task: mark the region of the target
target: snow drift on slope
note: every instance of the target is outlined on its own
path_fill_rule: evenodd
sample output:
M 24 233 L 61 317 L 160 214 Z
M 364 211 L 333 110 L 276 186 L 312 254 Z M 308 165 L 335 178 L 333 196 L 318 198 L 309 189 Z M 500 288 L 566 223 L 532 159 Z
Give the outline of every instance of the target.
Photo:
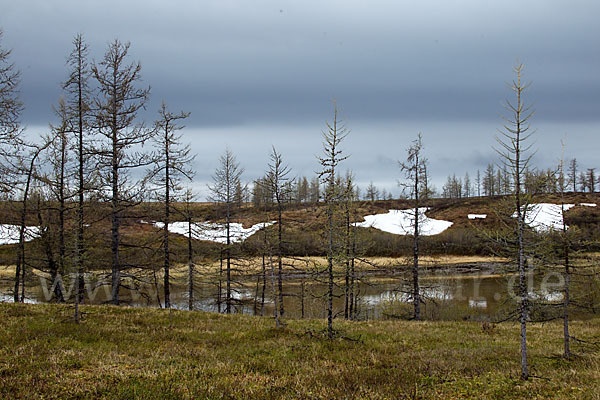
M 19 242 L 20 226 L 16 225 L 0 224 L 0 245 L 10 244 L 14 244 Z M 33 226 L 29 226 L 25 228 L 25 233 L 24 235 L 25 241 L 30 241 L 40 236 L 40 231 L 39 227 Z
M 562 230 L 564 222 L 562 215 L 561 204 L 541 203 L 535 203 L 530 205 L 529 205 L 525 220 L 525 223 L 538 232 L 544 232 L 552 229 L 557 230 Z M 580 203 L 579 206 L 595 207 L 597 205 L 593 203 Z M 566 211 L 575 206 L 575 204 L 564 204 L 564 210 Z M 513 218 L 517 216 L 515 211 Z M 568 230 L 568 225 L 564 227 Z
M 359 227 L 363 227 L 367 228 L 372 227 L 387 232 L 400 235 L 409 235 L 414 233 L 414 227 L 412 222 L 414 215 L 414 209 L 407 209 L 403 210 L 391 210 L 386 214 L 368 215 L 364 217 L 365 221 L 356 225 Z M 449 228 L 453 223 L 448 221 L 431 219 L 424 214 L 430 209 L 426 207 L 418 208 L 420 233 L 422 235 L 429 236 L 438 234 Z
M 226 228 L 224 224 L 210 223 L 192 223 L 192 236 L 194 239 L 215 242 L 225 244 L 227 241 L 226 232 Z M 243 228 L 242 223 L 230 223 L 230 238 L 232 243 L 241 242 L 245 240 L 261 229 L 273 225 L 275 221 L 257 224 L 249 228 Z M 187 236 L 189 227 L 188 222 L 174 222 L 169 224 L 169 232 Z M 162 229 L 165 225 L 161 222 L 157 222 L 153 225 Z

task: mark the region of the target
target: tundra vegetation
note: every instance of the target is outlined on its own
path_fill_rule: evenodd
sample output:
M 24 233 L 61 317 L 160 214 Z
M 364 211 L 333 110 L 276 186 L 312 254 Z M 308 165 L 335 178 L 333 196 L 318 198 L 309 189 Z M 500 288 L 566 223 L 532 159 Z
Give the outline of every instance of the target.
M 222 397 L 508 398 L 512 397 L 581 398 L 596 396 L 599 387 L 599 292 L 600 217 L 595 169 L 562 156 L 559 166 L 545 169 L 532 166 L 529 125 L 534 115 L 523 98 L 528 87 L 522 80 L 523 65 L 517 63 L 504 123 L 498 137 L 498 160 L 485 169 L 450 175 L 441 192 L 431 186 L 422 135 L 400 144 L 398 178 L 404 190 L 399 198 L 371 183 L 361 192 L 351 171 L 344 170 L 344 139 L 350 134 L 334 101 L 332 119 L 325 125 L 316 176 L 296 176 L 273 146 L 265 174 L 246 184 L 243 167 L 229 148 L 223 152 L 209 188 L 209 202 L 200 202 L 190 186 L 194 177 L 193 160 L 182 123 L 190 113 L 170 111 L 164 101 L 153 124 L 143 122 L 150 89 L 141 80 L 141 62 L 131 61 L 129 42 L 110 41 L 100 62 L 90 62 L 83 35 L 75 36 L 67 61 L 67 71 L 49 130 L 37 140 L 24 136 L 20 118 L 24 106 L 18 97 L 19 71 L 10 61 L 11 52 L 0 47 L 0 220 L 4 244 L 0 245 L 0 295 L 15 304 L 0 304 L 0 396 L 7 397 L 171 398 Z M 432 290 L 433 271 L 481 270 L 493 263 L 493 274 L 507 278 L 504 292 L 498 294 L 502 309 L 492 316 L 449 312 L 447 299 Z M 409 220 L 407 235 L 394 234 L 363 225 L 365 216 L 384 213 L 403 209 Z M 380 281 L 393 282 L 395 296 L 375 318 L 365 311 L 365 290 Z M 558 221 L 543 229 L 531 223 L 537 202 L 559 206 Z M 551 276 L 559 278 L 558 297 L 536 295 L 529 282 Z M 431 218 L 453 222 L 450 229 L 429 236 L 424 228 Z M 47 304 L 25 305 L 42 286 Z M 305 319 L 306 308 L 316 301 L 320 308 L 319 318 Z M 145 303 L 170 310 L 102 306 Z M 176 302 L 173 289 L 185 286 L 185 303 Z M 302 311 L 293 319 L 292 306 Z

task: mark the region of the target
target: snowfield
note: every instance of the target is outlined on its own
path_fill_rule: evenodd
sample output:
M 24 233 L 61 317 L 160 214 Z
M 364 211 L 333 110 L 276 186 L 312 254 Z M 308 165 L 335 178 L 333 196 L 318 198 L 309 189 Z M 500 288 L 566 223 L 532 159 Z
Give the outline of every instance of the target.
M 0 245 L 11 244 L 15 244 L 19 242 L 20 226 L 16 225 L 0 224 Z M 40 231 L 39 227 L 33 226 L 27 226 L 25 230 L 24 238 L 26 242 L 34 239 L 40 236 Z
M 546 232 L 550 230 L 563 230 L 564 221 L 562 215 L 562 209 L 560 204 L 542 203 L 535 203 L 530 205 L 529 205 L 525 220 L 525 223 L 538 232 Z M 596 207 L 596 203 L 580 203 L 579 206 Z M 575 206 L 575 204 L 564 204 L 564 210 L 566 211 Z M 515 211 L 513 218 L 517 216 Z M 564 227 L 568 230 L 568 225 Z
M 414 217 L 414 209 L 407 209 L 403 210 L 390 210 L 385 214 L 368 215 L 364 217 L 365 221 L 357 224 L 358 227 L 370 228 L 370 227 L 394 234 L 401 235 L 411 235 L 414 231 L 414 227 L 412 222 Z M 424 214 L 430 209 L 426 207 L 422 207 L 418 209 L 420 234 L 427 236 L 436 235 L 444 231 L 454 224 L 452 222 L 441 220 L 437 220 L 430 218 Z
M 226 244 L 227 240 L 226 233 L 226 228 L 224 224 L 210 223 L 192 223 L 192 236 L 194 239 Z M 271 225 L 275 224 L 275 220 L 271 222 L 256 224 L 249 228 L 243 228 L 242 223 L 230 223 L 230 238 L 233 243 L 244 241 L 258 231 Z M 188 222 L 174 222 L 169 224 L 169 232 L 187 236 L 189 228 Z M 157 222 L 152 225 L 162 229 L 165 225 L 161 222 Z

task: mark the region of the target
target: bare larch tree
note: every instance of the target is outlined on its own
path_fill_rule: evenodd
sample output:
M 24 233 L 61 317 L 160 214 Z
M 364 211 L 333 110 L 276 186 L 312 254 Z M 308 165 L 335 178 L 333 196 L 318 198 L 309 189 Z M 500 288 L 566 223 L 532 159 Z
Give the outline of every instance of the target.
M 163 203 L 163 241 L 162 241 L 164 260 L 163 266 L 164 270 L 164 280 L 163 284 L 165 308 L 171 308 L 170 289 L 170 269 L 169 228 L 171 209 L 181 187 L 182 179 L 190 180 L 194 177 L 190 165 L 194 157 L 190 155 L 190 146 L 181 144 L 181 136 L 177 132 L 185 127 L 179 123 L 189 116 L 189 113 L 182 112 L 175 114 L 168 110 L 167 105 L 163 102 L 159 111 L 159 118 L 155 123 L 156 134 L 152 137 L 157 149 L 152 177 L 158 193 L 158 199 Z
M 283 207 L 290 194 L 289 186 L 285 185 L 290 181 L 288 176 L 290 171 L 289 167 L 284 164 L 281 154 L 276 151 L 274 146 L 270 155 L 270 162 L 268 166 L 268 171 L 264 183 L 268 186 L 266 192 L 273 194 L 273 200 L 275 204 L 277 213 L 277 238 L 276 253 L 278 269 L 277 270 L 279 306 L 279 316 L 283 317 L 284 313 L 283 290 L 283 280 L 282 276 L 283 272 Z
M 0 190 L 3 192 L 10 192 L 15 170 L 13 167 L 15 163 L 13 159 L 16 154 L 22 149 L 22 140 L 21 135 L 23 131 L 20 124 L 20 117 L 23 110 L 23 105 L 19 98 L 19 94 L 18 89 L 20 81 L 20 73 L 10 61 L 11 50 L 6 50 L 0 46 L 0 178 Z M 0 29 L 0 42 L 2 38 L 3 33 Z
M 526 144 L 528 140 L 535 131 L 530 131 L 529 121 L 534 113 L 532 107 L 524 104 L 523 97 L 530 85 L 522 83 L 522 75 L 523 65 L 518 62 L 514 69 L 516 77 L 509 86 L 516 98 L 512 101 L 507 100 L 505 106 L 507 115 L 503 117 L 505 122 L 503 128 L 499 130 L 500 136 L 495 137 L 500 147 L 496 149 L 499 154 L 503 163 L 509 171 L 513 182 L 513 197 L 514 201 L 516 242 L 517 244 L 516 255 L 519 277 L 519 307 L 521 362 L 521 379 L 527 380 L 529 376 L 527 353 L 527 323 L 529 319 L 529 304 L 527 280 L 526 246 L 524 236 L 528 203 L 524 198 L 522 191 L 523 179 L 532 158 L 531 149 L 531 144 Z
M 131 169 L 148 165 L 152 159 L 146 154 L 134 151 L 135 147 L 146 142 L 153 132 L 136 121 L 139 111 L 143 109 L 149 96 L 150 88 L 139 88 L 135 86 L 140 79 L 141 64 L 137 62 L 126 64 L 130 43 L 122 43 L 117 39 L 110 43 L 101 62 L 92 66 L 92 73 L 98 85 L 99 94 L 94 103 L 96 129 L 103 139 L 99 152 L 99 165 L 103 170 L 103 188 L 101 193 L 107 193 L 111 206 L 110 216 L 111 224 L 111 299 L 113 304 L 119 304 L 119 289 L 121 284 L 120 235 L 120 228 L 123 210 L 144 188 L 140 183 L 129 184 L 128 173 Z
M 325 186 L 324 203 L 325 201 L 327 220 L 327 269 L 328 277 L 327 308 L 328 322 L 327 333 L 329 338 L 333 338 L 333 297 L 334 281 L 333 266 L 335 254 L 334 243 L 334 216 L 340 197 L 339 189 L 336 184 L 336 170 L 340 163 L 349 156 L 343 156 L 340 148 L 340 144 L 347 135 L 349 131 L 342 122 L 338 120 L 338 108 L 334 101 L 334 115 L 332 123 L 326 122 L 326 130 L 322 131 L 323 141 L 323 155 L 318 158 L 320 164 L 322 168 L 318 176 Z
M 70 124 L 76 137 L 75 150 L 77 161 L 77 200 L 77 230 L 75 262 L 76 266 L 75 283 L 75 310 L 74 315 L 75 321 L 79 323 L 79 304 L 83 299 L 83 276 L 85 269 L 85 252 L 84 235 L 85 231 L 84 208 L 85 194 L 91 189 L 86 160 L 91 153 L 91 133 L 89 129 L 90 107 L 90 94 L 89 81 L 91 74 L 88 61 L 88 49 L 82 35 L 78 33 L 73 40 L 73 49 L 67 60 L 69 71 L 68 80 L 62 85 L 66 95 L 66 102 L 71 119 Z
M 213 177 L 213 184 L 208 186 L 211 193 L 211 200 L 225 206 L 225 236 L 226 246 L 225 250 L 226 266 L 226 314 L 231 313 L 232 297 L 231 282 L 232 284 L 231 273 L 231 230 L 230 232 L 232 213 L 232 208 L 235 202 L 235 192 L 243 172 L 233 153 L 228 148 L 220 158 L 219 166 L 215 171 Z
M 416 321 L 421 319 L 421 310 L 420 306 L 422 301 L 420 292 L 419 279 L 420 236 L 421 232 L 420 224 L 423 218 L 423 214 L 420 209 L 422 204 L 422 194 L 427 191 L 426 184 L 427 180 L 425 177 L 427 160 L 422 154 L 423 147 L 422 142 L 422 136 L 420 132 L 416 139 L 407 150 L 407 157 L 405 162 L 399 162 L 400 170 L 404 172 L 406 181 L 401 184 L 408 197 L 413 200 L 413 209 L 411 210 L 410 221 L 412 230 L 413 242 L 412 285 L 413 317 Z

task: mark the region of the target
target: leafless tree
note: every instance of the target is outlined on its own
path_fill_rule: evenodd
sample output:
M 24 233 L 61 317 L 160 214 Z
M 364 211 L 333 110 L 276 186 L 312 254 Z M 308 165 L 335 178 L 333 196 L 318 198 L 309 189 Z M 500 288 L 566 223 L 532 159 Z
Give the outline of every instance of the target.
M 563 356 L 567 358 L 571 356 L 570 344 L 571 338 L 569 331 L 569 310 L 571 298 L 570 285 L 571 285 L 572 269 L 570 261 L 570 251 L 571 245 L 570 240 L 570 236 L 567 230 L 567 226 L 565 223 L 566 215 L 565 200 L 564 196 L 568 183 L 563 179 L 559 181 L 559 190 L 561 202 L 561 216 L 563 221 L 560 236 L 562 247 L 565 281 L 563 292 L 563 335 L 564 351 Z M 561 156 L 560 162 L 558 168 L 560 175 L 564 176 L 564 156 Z M 564 142 L 562 146 L 564 154 Z
M 353 175 L 348 171 L 345 178 L 342 209 L 343 208 L 345 231 L 345 241 L 344 245 L 345 251 L 344 257 L 345 265 L 344 308 L 344 315 L 345 319 L 354 319 L 355 308 L 354 305 L 356 296 L 355 289 L 357 279 L 355 267 L 356 237 L 356 227 L 354 221 L 355 215 L 355 203 L 357 199 L 353 177 Z
M 75 150 L 77 161 L 77 228 L 76 251 L 76 262 L 77 268 L 75 281 L 75 311 L 74 315 L 75 321 L 79 323 L 79 304 L 83 299 L 83 276 L 85 269 L 85 245 L 84 241 L 85 225 L 84 214 L 85 200 L 85 194 L 92 189 L 90 184 L 89 171 L 86 161 L 92 153 L 91 133 L 89 127 L 91 92 L 89 85 L 89 80 L 91 76 L 91 72 L 88 61 L 88 48 L 81 34 L 77 34 L 73 40 L 73 49 L 67 60 L 67 64 L 70 68 L 68 78 L 63 86 L 67 98 L 66 102 L 70 116 L 70 125 L 76 137 Z
M 568 176 L 569 176 L 569 181 L 572 186 L 574 194 L 577 190 L 577 162 L 576 158 L 574 158 L 570 160 Z
M 194 259 L 193 236 L 194 231 L 193 224 L 192 202 L 195 197 L 193 192 L 189 187 L 183 195 L 183 210 L 178 210 L 182 215 L 187 223 L 188 229 L 186 233 L 187 245 L 188 273 L 188 310 L 193 310 L 195 298 L 195 287 L 194 283 L 195 279 L 195 264 Z
M 11 51 L 0 47 L 0 177 L 0 191 L 10 193 L 16 178 L 15 175 L 16 170 L 13 166 L 18 162 L 13 159 L 22 149 L 23 141 L 22 136 L 23 130 L 20 123 L 20 117 L 23 110 L 23 105 L 19 98 L 20 73 L 10 61 Z M 2 39 L 3 33 L 0 29 L 0 45 Z
M 98 152 L 103 182 L 102 195 L 107 194 L 111 205 L 110 217 L 111 223 L 111 250 L 112 254 L 111 275 L 112 303 L 119 304 L 119 290 L 121 283 L 122 266 L 120 256 L 121 237 L 120 229 L 123 210 L 129 204 L 144 190 L 143 181 L 131 184 L 129 174 L 132 169 L 149 165 L 152 159 L 148 154 L 135 151 L 136 147 L 143 144 L 150 138 L 152 131 L 137 121 L 139 111 L 143 109 L 149 96 L 150 88 L 139 88 L 135 86 L 140 79 L 141 65 L 138 61 L 127 65 L 127 60 L 130 44 L 121 42 L 117 39 L 110 43 L 101 62 L 92 66 L 93 76 L 97 82 L 99 94 L 94 103 L 95 115 L 95 127 L 103 140 Z
M 226 314 L 231 313 L 232 297 L 232 292 L 231 285 L 232 281 L 231 274 L 231 263 L 232 259 L 231 248 L 232 243 L 230 230 L 232 213 L 232 208 L 235 203 L 235 190 L 240 180 L 241 175 L 243 171 L 232 152 L 228 148 L 220 158 L 219 166 L 215 171 L 213 178 L 213 184 L 208 186 L 211 193 L 211 200 L 225 206 L 225 222 L 226 246 L 225 250 L 226 264 Z
M 374 186 L 372 180 L 366 190 L 365 196 L 365 200 L 366 199 L 370 201 L 373 202 L 379 198 L 379 193 L 378 189 Z
M 283 210 L 284 204 L 291 193 L 291 188 L 286 184 L 290 181 L 288 176 L 290 171 L 289 167 L 283 163 L 283 159 L 280 153 L 279 154 L 273 146 L 270 156 L 270 162 L 268 166 L 268 171 L 266 175 L 265 182 L 268 187 L 267 191 L 273 194 L 273 198 L 277 214 L 277 236 L 276 247 L 277 269 L 278 290 L 279 304 L 279 314 L 281 318 L 284 315 L 283 290 L 283 280 L 282 276 L 283 272 Z
M 163 284 L 165 308 L 171 308 L 170 293 L 170 267 L 169 230 L 170 216 L 173 202 L 176 198 L 183 179 L 190 180 L 194 177 L 190 165 L 194 158 L 190 154 L 190 146 L 181 144 L 181 136 L 177 132 L 185 127 L 179 123 L 189 116 L 189 113 L 182 112 L 178 114 L 174 114 L 168 110 L 167 105 L 163 102 L 159 111 L 159 118 L 155 123 L 155 133 L 153 140 L 157 149 L 151 176 L 158 194 L 158 199 L 163 203 L 163 239 L 162 243 L 163 251 L 164 282 Z
M 327 298 L 328 326 L 327 330 L 329 338 L 333 338 L 333 297 L 334 281 L 333 266 L 335 254 L 334 243 L 334 216 L 338 204 L 340 200 L 339 188 L 336 184 L 336 170 L 341 162 L 347 159 L 349 156 L 343 156 L 339 146 L 349 132 L 345 126 L 338 118 L 338 110 L 337 105 L 334 101 L 334 114 L 332 123 L 327 122 L 326 129 L 322 132 L 323 140 L 323 156 L 319 156 L 319 162 L 322 168 L 319 174 L 319 178 L 325 186 L 324 200 L 326 209 L 327 219 L 327 255 L 328 289 Z
M 25 179 L 20 185 L 22 194 L 21 199 L 19 236 L 15 274 L 14 291 L 14 302 L 25 302 L 25 296 L 26 258 L 25 244 L 25 240 L 27 233 L 27 222 L 28 208 L 30 193 L 36 177 L 36 164 L 41 153 L 49 146 L 48 141 L 41 146 L 29 144 L 27 146 L 29 151 L 23 155 L 19 156 L 15 165 L 17 174 Z M 21 292 L 19 297 L 19 288 Z
M 587 185 L 589 189 L 590 193 L 594 193 L 595 191 L 596 178 L 595 177 L 595 168 L 588 168 L 587 171 L 586 177 L 587 181 Z
M 67 233 L 66 223 L 68 209 L 72 196 L 69 183 L 73 178 L 70 148 L 69 136 L 73 130 L 68 108 L 64 99 L 60 97 L 55 113 L 59 119 L 59 124 L 51 126 L 51 135 L 44 137 L 47 149 L 43 163 L 50 167 L 40 172 L 39 180 L 43 182 L 49 193 L 44 202 L 48 204 L 48 215 L 46 223 L 48 225 L 45 230 L 46 235 L 42 235 L 47 239 L 54 232 L 57 238 L 58 256 L 55 260 L 51 240 L 45 240 L 46 256 L 51 281 L 55 286 L 55 297 L 60 301 L 64 301 L 63 290 L 60 277 L 65 275 L 67 258 L 66 237 Z M 41 203 L 42 193 L 39 193 L 37 210 L 38 220 L 40 227 L 46 225 L 42 216 L 42 207 Z M 76 305 L 75 320 L 79 323 L 78 307 L 79 299 L 75 299 Z M 56 219 L 51 216 L 56 213 Z M 76 286 L 76 296 L 79 294 Z M 55 201 L 56 206 L 52 206 Z
M 420 293 L 419 280 L 420 235 L 421 231 L 420 225 L 423 218 L 423 214 L 420 209 L 422 204 L 421 195 L 423 192 L 423 186 L 426 181 L 425 177 L 427 160 L 423 155 L 422 135 L 419 133 L 416 139 L 407 150 L 407 157 L 405 162 L 399 162 L 400 169 L 405 174 L 405 182 L 400 183 L 404 191 L 408 198 L 412 199 L 413 203 L 410 219 L 413 232 L 413 263 L 412 267 L 413 281 L 412 295 L 413 305 L 413 317 L 416 321 L 421 319 L 420 303 L 422 302 Z
M 527 141 L 535 131 L 531 131 L 529 122 L 535 111 L 530 106 L 525 104 L 523 98 L 530 85 L 522 82 L 522 75 L 523 65 L 518 62 L 514 69 L 516 77 L 509 86 L 515 97 L 514 101 L 507 100 L 505 106 L 508 115 L 503 118 L 505 122 L 503 128 L 499 130 L 500 136 L 495 137 L 499 146 L 496 150 L 499 154 L 503 163 L 510 172 L 513 183 L 513 196 L 514 202 L 516 242 L 517 243 L 516 254 L 519 276 L 519 317 L 521 328 L 520 334 L 521 346 L 521 379 L 526 380 L 529 376 L 527 353 L 527 323 L 529 319 L 529 302 L 526 278 L 527 271 L 526 258 L 526 244 L 524 239 L 525 223 L 528 206 L 528 201 L 524 199 L 522 191 L 523 179 L 532 158 L 531 145 Z

